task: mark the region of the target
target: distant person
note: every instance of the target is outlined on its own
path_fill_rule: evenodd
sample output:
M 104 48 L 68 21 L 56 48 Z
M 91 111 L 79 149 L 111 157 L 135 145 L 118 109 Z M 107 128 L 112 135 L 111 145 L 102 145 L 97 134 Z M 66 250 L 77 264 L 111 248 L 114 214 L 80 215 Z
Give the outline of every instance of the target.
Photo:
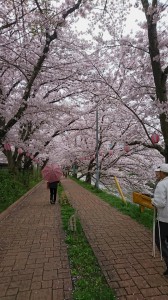
M 53 182 L 49 182 L 48 181 L 47 186 L 50 190 L 50 202 L 51 204 L 55 204 L 56 200 L 57 192 L 57 188 L 59 181 L 55 181 Z
M 68 175 L 68 171 L 66 166 L 64 166 L 63 169 L 63 175 L 66 179 Z
M 167 246 L 168 234 L 168 164 L 165 163 L 160 165 L 160 179 L 156 186 L 154 193 L 154 197 L 152 201 L 152 204 L 156 207 L 157 211 L 157 220 L 155 226 L 155 242 L 157 247 L 162 254 L 167 268 L 163 275 L 168 276 L 168 250 Z M 160 250 L 160 246 L 161 244 L 161 248 Z

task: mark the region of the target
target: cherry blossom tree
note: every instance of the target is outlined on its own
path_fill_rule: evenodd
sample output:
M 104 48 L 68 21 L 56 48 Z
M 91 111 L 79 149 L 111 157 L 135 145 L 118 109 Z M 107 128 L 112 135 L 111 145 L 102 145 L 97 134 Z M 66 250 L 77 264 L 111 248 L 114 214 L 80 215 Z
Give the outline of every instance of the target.
M 1 116 L 0 141 L 1 147 L 6 139 L 6 143 L 10 140 L 11 136 L 15 137 L 16 153 L 18 147 L 25 147 L 25 142 L 39 129 L 44 122 L 44 114 L 38 111 L 39 107 L 48 111 L 52 109 L 46 107 L 60 101 L 64 98 L 69 97 L 74 100 L 72 96 L 81 94 L 82 88 L 77 89 L 75 84 L 71 82 L 71 91 L 69 91 L 68 84 L 65 85 L 65 81 L 71 77 L 74 72 L 79 74 L 76 70 L 75 64 L 72 60 L 71 53 L 74 48 L 72 45 L 77 35 L 72 34 L 69 28 L 78 17 L 83 17 L 95 4 L 100 12 L 96 17 L 96 19 L 103 15 L 107 25 L 108 18 L 101 12 L 104 7 L 104 2 L 100 1 L 90 4 L 86 1 L 60 1 L 55 5 L 50 1 L 22 1 L 21 6 L 18 1 L 6 1 L 3 6 L 1 27 L 2 35 L 2 45 L 3 49 L 1 57 L 2 62 L 1 91 Z M 40 120 L 31 121 L 28 115 L 37 114 L 41 116 Z M 67 48 L 67 44 L 71 45 L 71 50 L 68 46 L 68 54 L 63 48 Z M 59 133 L 57 129 L 51 136 L 52 138 Z M 47 141 L 43 141 L 45 146 L 49 143 L 49 135 Z M 55 74 L 62 72 L 60 77 Z M 62 65 L 58 62 L 61 58 Z M 14 154 L 14 158 L 19 156 Z M 59 47 L 57 42 L 59 39 Z M 21 153 L 19 158 L 23 156 Z M 42 99 L 44 100 L 42 105 Z M 45 134 L 44 128 L 43 134 Z
M 8 1 L 7 5 L 4 4 L 2 12 L 1 38 L 2 46 L 1 59 L 2 63 L 1 72 L 1 124 L 0 133 L 1 145 L 10 129 L 20 120 L 27 108 L 30 102 L 32 102 L 35 95 L 39 91 L 39 87 L 45 84 L 44 74 L 45 69 L 50 68 L 51 55 L 50 50 L 52 43 L 57 40 L 62 31 L 67 18 L 76 10 L 78 10 L 83 1 L 79 0 L 76 2 L 70 1 L 66 4 L 61 4 L 57 7 L 53 7 L 52 2 L 48 1 L 41 2 L 36 0 L 34 4 L 32 1 L 22 1 L 22 5 L 17 1 L 12 2 Z M 8 113 L 6 116 L 6 107 L 9 107 Z
M 128 154 L 117 155 L 114 159 L 113 167 L 116 171 L 122 160 L 122 176 L 128 184 L 128 178 L 135 183 L 135 177 L 142 183 L 149 178 L 149 169 L 151 169 L 151 176 L 153 176 L 152 165 L 162 161 L 162 155 L 167 160 L 166 152 L 165 135 L 159 123 L 160 115 L 160 109 L 166 118 L 166 106 L 164 100 L 164 105 L 158 105 L 158 101 L 156 83 L 153 79 L 153 69 L 150 58 L 149 44 L 149 40 L 145 30 L 146 26 L 142 24 L 141 32 L 138 32 L 134 38 L 127 36 L 120 39 L 114 39 L 110 27 L 107 27 L 112 38 L 105 41 L 103 37 L 99 34 L 94 40 L 98 42 L 96 51 L 90 55 L 89 59 L 93 67 L 92 71 L 86 74 L 83 78 L 83 82 L 87 83 L 91 94 L 100 98 L 107 110 L 107 103 L 111 102 L 111 107 L 118 107 L 117 117 L 120 122 L 116 128 L 121 129 L 114 131 L 116 136 L 118 131 L 118 136 L 116 140 L 116 146 L 119 142 L 123 143 L 128 143 L 131 147 L 128 161 Z M 105 158 L 109 156 L 105 154 L 101 162 L 101 178 L 110 178 L 110 163 L 107 164 L 108 169 L 105 169 Z M 163 28 L 159 28 L 159 40 L 165 39 L 164 44 L 162 41 L 162 61 L 163 67 L 166 63 L 165 56 L 165 50 L 166 40 L 164 36 Z M 151 139 L 151 135 L 156 130 L 161 136 L 161 140 L 160 144 L 154 144 Z M 93 172 L 87 162 L 87 167 L 93 176 Z M 92 159 L 88 162 L 95 166 Z M 128 175 L 124 170 L 129 169 Z M 132 166 L 132 171 L 127 165 Z M 133 174 L 134 176 L 128 177 L 129 174 Z M 166 65 L 164 71 L 166 77 Z M 126 164 L 123 164 L 123 158 L 124 160 Z M 146 164 L 148 167 L 146 173 Z M 109 65 L 112 60 L 113 64 Z M 123 111 L 123 116 L 120 112 Z M 125 155 L 127 159 L 124 159 Z
M 17 0 L 12 3 L 8 1 L 8 5 L 4 5 L 2 12 L 2 22 L 1 29 L 3 38 L 3 51 L 1 57 L 2 64 L 1 89 L 1 126 L 0 131 L 1 147 L 5 141 L 12 141 L 11 136 L 13 136 L 14 143 L 16 150 L 18 146 L 23 147 L 27 150 L 26 143 L 30 138 L 35 139 L 31 136 L 45 123 L 46 115 L 46 110 L 51 117 L 54 117 L 54 113 L 58 108 L 55 103 L 69 96 L 68 91 L 66 91 L 66 95 L 59 94 L 60 91 L 65 91 L 65 81 L 72 75 L 72 49 L 67 49 L 67 44 L 66 40 L 69 34 L 68 27 L 65 23 L 67 18 L 75 12 L 85 1 L 80 0 L 78 1 L 69 1 L 64 4 L 59 3 L 57 6 L 53 6 L 51 1 L 35 1 L 35 4 L 31 1 L 22 1 L 21 5 Z M 38 119 L 32 121 L 31 116 L 38 115 Z M 54 133 L 50 133 L 52 137 L 57 134 L 58 130 Z M 64 46 L 69 53 L 65 55 Z M 61 40 L 61 35 L 65 32 L 63 40 Z M 42 127 L 43 137 L 46 131 Z M 19 155 L 13 155 L 14 161 Z M 59 46 L 54 42 L 59 39 Z M 68 63 L 68 68 L 64 68 L 66 63 Z M 64 111 L 69 107 L 64 105 Z M 9 152 L 4 151 L 7 155 L 9 158 Z M 49 142 L 44 140 L 43 145 Z M 53 96 L 57 92 L 57 97 Z M 71 89 L 71 95 L 74 93 Z M 50 123 L 52 122 L 52 118 L 50 118 Z M 60 77 L 60 69 L 62 72 Z
M 149 176 L 148 170 L 151 169 L 150 175 L 153 176 L 152 165 L 161 161 L 164 156 L 167 162 L 167 103 L 166 80 L 167 79 L 165 26 L 156 27 L 157 23 L 162 24 L 158 17 L 166 11 L 166 6 L 159 4 L 155 1 L 137 1 L 136 6 L 142 4 L 147 20 L 145 24 L 140 24 L 140 30 L 133 36 L 123 36 L 124 21 L 129 11 L 129 1 L 122 1 L 122 6 L 118 1 L 106 0 L 89 1 L 83 0 L 52 1 L 26 0 L 21 2 L 15 1 L 5 1 L 2 11 L 1 34 L 2 47 L 1 52 L 0 129 L 0 144 L 1 148 L 6 144 L 13 144 L 12 152 L 7 148 L 3 150 L 11 164 L 20 166 L 29 167 L 33 160 L 40 158 L 42 164 L 55 157 L 64 165 L 70 166 L 76 162 L 82 175 L 90 182 L 96 171 L 96 131 L 95 112 L 97 107 L 99 112 L 99 157 L 100 179 L 103 184 L 109 185 L 115 174 L 120 177 L 124 186 L 138 186 L 138 180 L 146 184 Z M 151 136 L 155 130 L 161 136 L 159 144 L 152 143 Z M 87 32 L 78 29 L 81 18 L 88 22 Z M 124 151 L 129 144 L 129 151 Z

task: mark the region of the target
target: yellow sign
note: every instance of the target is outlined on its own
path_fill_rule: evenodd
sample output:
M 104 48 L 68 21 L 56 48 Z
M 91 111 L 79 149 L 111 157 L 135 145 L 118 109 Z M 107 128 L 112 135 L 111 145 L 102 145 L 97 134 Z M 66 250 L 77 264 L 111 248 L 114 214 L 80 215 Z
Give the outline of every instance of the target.
M 148 196 L 140 193 L 134 192 L 133 193 L 133 202 L 139 204 L 140 206 L 141 212 L 143 212 L 145 207 L 150 208 L 148 209 L 153 209 L 152 203 L 151 202 L 151 198 Z

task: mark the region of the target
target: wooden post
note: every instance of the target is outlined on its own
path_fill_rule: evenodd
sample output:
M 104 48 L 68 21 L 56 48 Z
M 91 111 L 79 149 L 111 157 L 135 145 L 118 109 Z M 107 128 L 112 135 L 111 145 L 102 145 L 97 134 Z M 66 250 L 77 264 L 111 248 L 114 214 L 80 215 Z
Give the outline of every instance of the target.
M 120 195 L 124 203 L 127 204 L 126 200 L 121 189 L 120 185 L 116 176 L 114 176 L 115 182 Z

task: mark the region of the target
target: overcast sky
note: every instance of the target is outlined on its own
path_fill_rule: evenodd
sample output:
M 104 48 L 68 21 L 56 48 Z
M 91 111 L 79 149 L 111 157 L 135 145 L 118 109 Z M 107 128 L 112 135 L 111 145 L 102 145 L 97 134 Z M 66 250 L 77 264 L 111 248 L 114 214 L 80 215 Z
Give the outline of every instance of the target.
M 127 18 L 126 25 L 125 27 L 124 25 L 124 34 L 128 34 L 132 31 L 134 32 L 138 30 L 139 29 L 139 25 L 138 27 L 136 20 L 141 21 L 145 21 L 145 15 L 140 9 L 132 7 L 129 14 Z M 80 18 L 78 22 L 73 26 L 78 28 L 76 29 L 86 33 L 88 25 L 88 20 L 84 18 Z
M 143 21 L 141 22 L 145 21 L 145 14 L 140 10 L 136 8 L 132 7 L 130 11 L 130 15 L 129 13 L 126 23 L 126 25 L 124 31 L 124 33 L 128 33 L 127 34 L 131 32 L 132 30 L 135 31 L 139 29 L 139 25 L 138 27 L 136 20 L 138 20 L 138 22 Z

